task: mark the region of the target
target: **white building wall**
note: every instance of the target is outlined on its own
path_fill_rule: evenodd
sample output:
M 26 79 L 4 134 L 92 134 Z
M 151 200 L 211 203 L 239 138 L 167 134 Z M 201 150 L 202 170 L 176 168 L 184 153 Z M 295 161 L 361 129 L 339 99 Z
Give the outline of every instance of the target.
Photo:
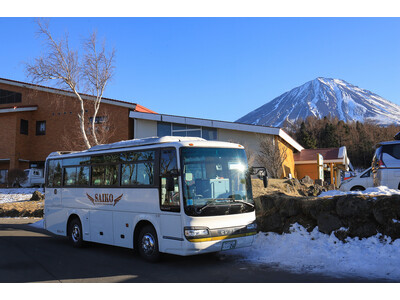
M 256 153 L 259 151 L 260 136 L 267 136 L 272 138 L 272 135 L 250 132 L 234 130 L 224 129 L 219 128 L 217 131 L 217 140 L 220 141 L 233 142 L 238 143 L 242 145 L 251 152 Z M 152 120 L 134 119 L 134 138 L 143 138 L 157 136 L 157 121 Z
M 140 138 L 153 137 L 157 136 L 157 121 L 149 120 L 138 119 L 134 119 L 134 138 Z
M 246 148 L 248 148 L 255 152 L 259 151 L 259 136 L 264 134 L 260 134 L 249 132 L 240 131 L 224 129 L 218 129 L 218 133 L 217 136 L 219 141 L 223 141 L 232 142 L 238 143 L 242 145 Z

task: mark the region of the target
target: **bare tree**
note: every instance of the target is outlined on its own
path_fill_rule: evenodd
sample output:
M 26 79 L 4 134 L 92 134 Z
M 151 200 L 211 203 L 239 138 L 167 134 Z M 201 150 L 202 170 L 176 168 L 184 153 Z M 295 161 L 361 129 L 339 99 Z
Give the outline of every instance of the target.
M 94 32 L 83 44 L 84 55 L 81 59 L 77 51 L 70 49 L 69 44 L 68 35 L 58 40 L 54 39 L 49 29 L 49 25 L 47 21 L 38 18 L 36 21 L 39 29 L 38 34 L 43 37 L 45 44 L 45 54 L 35 59 L 33 64 L 26 64 L 26 71 L 28 76 L 35 83 L 54 81 L 56 86 L 62 89 L 72 91 L 80 105 L 80 111 L 78 116 L 80 131 L 86 148 L 90 148 L 91 144 L 85 129 L 85 104 L 88 98 L 82 95 L 81 88 L 85 89 L 92 95 L 94 108 L 91 123 L 91 132 L 93 139 L 93 144 L 99 144 L 96 129 L 96 117 L 99 110 L 104 91 L 109 81 L 113 76 L 115 55 L 115 48 L 110 53 L 106 53 L 104 42 L 101 47 L 97 47 L 97 36 Z
M 7 183 L 9 187 L 20 187 L 20 183 L 26 180 L 27 178 L 27 176 L 24 170 L 17 168 L 13 168 L 8 171 L 7 179 Z
M 266 168 L 268 173 L 269 177 L 274 178 L 280 178 L 282 174 L 283 170 L 283 164 L 287 157 L 287 147 L 279 147 L 279 142 L 273 137 L 259 136 L 260 142 L 260 149 L 257 155 L 256 159 L 257 163 Z
M 117 128 L 115 126 L 116 118 L 106 109 L 102 109 L 102 115 L 97 117 L 95 120 L 95 132 L 98 144 L 105 144 L 111 142 L 112 138 L 115 133 Z M 62 150 L 63 149 L 83 150 L 83 146 L 79 139 L 71 138 L 72 137 L 79 137 L 80 133 L 80 129 L 74 128 L 64 127 L 63 132 L 61 135 L 59 144 Z M 92 132 L 93 132 L 93 119 L 89 117 L 88 124 L 89 124 L 86 129 L 86 134 L 88 139 L 91 144 L 95 144 Z

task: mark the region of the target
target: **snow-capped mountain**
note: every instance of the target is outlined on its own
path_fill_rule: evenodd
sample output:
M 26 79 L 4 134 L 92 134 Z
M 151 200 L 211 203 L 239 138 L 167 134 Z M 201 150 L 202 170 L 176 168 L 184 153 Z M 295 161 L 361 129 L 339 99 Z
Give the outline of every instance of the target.
M 330 115 L 335 116 L 344 121 L 372 121 L 378 124 L 383 125 L 395 124 L 400 126 L 400 106 L 393 103 L 367 90 L 362 89 L 343 80 L 319 77 L 287 92 L 240 118 L 235 122 L 251 124 L 281 127 L 286 120 L 291 123 L 300 118 L 305 119 L 309 116 L 315 116 L 319 118 Z

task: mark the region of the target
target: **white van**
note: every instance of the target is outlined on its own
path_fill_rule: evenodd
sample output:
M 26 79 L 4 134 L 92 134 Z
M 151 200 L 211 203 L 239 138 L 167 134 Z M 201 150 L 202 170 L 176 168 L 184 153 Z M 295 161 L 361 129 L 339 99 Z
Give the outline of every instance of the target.
M 392 189 L 400 189 L 400 141 L 390 141 L 377 144 L 377 148 L 374 155 L 372 163 L 373 178 L 375 186 L 386 186 Z
M 373 179 L 371 167 L 358 174 L 360 175 L 355 176 L 343 181 L 339 189 L 342 191 L 363 191 L 368 188 L 374 186 L 373 183 Z
M 150 261 L 157 260 L 160 252 L 182 255 L 191 255 L 250 246 L 256 233 L 255 208 L 252 194 L 250 174 L 244 147 L 233 143 L 210 141 L 193 137 L 150 138 L 124 141 L 112 144 L 95 146 L 88 150 L 69 154 L 51 153 L 46 161 L 46 180 L 44 220 L 46 230 L 59 235 L 68 236 L 74 246 L 78 247 L 87 241 L 137 249 L 144 258 Z M 266 183 L 265 172 L 263 178 Z
M 31 169 L 25 169 L 24 171 L 26 176 L 25 180 L 16 184 L 16 186 L 18 186 L 26 188 L 31 187 L 43 187 L 45 182 L 44 174 L 44 170 L 42 169 L 33 168 Z

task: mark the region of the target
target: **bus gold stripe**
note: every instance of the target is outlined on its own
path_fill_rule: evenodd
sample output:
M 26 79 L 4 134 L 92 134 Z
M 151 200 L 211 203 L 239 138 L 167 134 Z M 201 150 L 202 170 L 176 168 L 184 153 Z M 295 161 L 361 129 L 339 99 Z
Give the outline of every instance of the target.
M 253 231 L 255 232 L 243 233 L 244 234 L 228 235 L 220 236 L 203 238 L 193 239 L 188 239 L 188 241 L 193 242 L 200 242 L 213 241 L 227 239 L 242 237 L 254 235 L 258 232 Z

